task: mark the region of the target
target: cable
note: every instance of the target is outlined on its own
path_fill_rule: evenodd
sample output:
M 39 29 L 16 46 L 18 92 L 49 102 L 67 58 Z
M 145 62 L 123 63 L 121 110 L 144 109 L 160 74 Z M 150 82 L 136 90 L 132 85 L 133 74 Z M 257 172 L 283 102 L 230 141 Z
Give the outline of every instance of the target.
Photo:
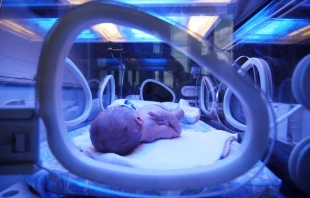
M 199 77 L 202 75 L 198 75 L 196 81 L 196 90 L 195 103 L 195 107 L 198 107 L 198 85 Z
M 216 93 L 215 108 L 216 109 L 215 114 L 218 121 L 224 128 L 226 130 L 229 132 L 233 133 L 234 133 L 234 134 L 239 132 L 232 130 L 225 126 L 224 122 L 223 124 L 219 116 L 218 112 L 217 108 L 218 110 L 219 98 L 219 93 L 222 87 L 223 83 L 220 83 L 219 87 Z
M 217 85 L 215 86 L 213 86 L 213 83 L 210 77 L 204 76 L 203 76 L 201 81 L 200 94 L 200 101 L 201 99 L 200 106 L 202 111 L 208 116 L 212 116 L 212 114 L 215 109 L 215 91 L 217 87 Z M 209 109 L 208 111 L 208 106 L 210 101 L 209 100 L 211 94 L 212 100 L 211 104 L 212 104 L 210 111 Z M 207 93 L 207 97 L 205 98 L 204 90 L 206 87 Z M 205 102 L 207 105 L 207 107 L 205 107 Z
M 286 113 L 277 119 L 276 119 L 275 123 L 276 121 L 276 124 L 279 124 L 287 118 L 299 110 L 303 108 L 304 107 L 300 104 L 297 105 Z M 273 127 L 273 125 L 270 126 Z
M 247 58 L 247 60 L 251 59 L 247 56 L 240 56 L 233 62 L 232 67 L 236 66 L 235 65 L 239 66 L 239 67 L 239 68 L 236 69 L 239 69 L 241 67 L 240 66 L 239 64 L 237 64 L 238 61 L 243 58 Z
M 99 84 L 100 86 L 100 81 L 97 79 L 92 79 L 87 81 L 89 84 L 95 82 Z
M 112 57 L 115 61 L 116 63 L 120 64 L 120 63 L 114 56 L 112 52 L 110 52 L 110 53 Z
M 119 70 L 121 74 L 120 90 L 120 95 L 119 93 L 120 97 L 121 98 L 122 98 L 123 84 L 124 78 L 126 67 L 124 64 L 120 64 L 119 66 Z

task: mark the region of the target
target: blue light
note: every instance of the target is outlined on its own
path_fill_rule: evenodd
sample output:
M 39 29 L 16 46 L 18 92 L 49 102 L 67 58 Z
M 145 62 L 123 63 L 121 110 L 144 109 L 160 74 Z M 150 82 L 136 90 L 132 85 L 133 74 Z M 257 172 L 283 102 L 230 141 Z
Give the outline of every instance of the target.
M 262 25 L 266 24 L 266 26 L 257 31 L 255 34 L 271 34 L 276 35 L 280 37 L 284 36 L 289 33 L 296 30 L 306 26 L 310 23 L 306 20 L 298 19 L 277 19 L 275 20 L 271 20 L 265 21 L 267 22 Z
M 190 4 L 194 2 L 191 0 L 129 0 L 131 1 L 125 0 L 116 0 L 116 1 L 129 4 L 138 5 L 157 5 L 178 4 L 186 4 L 184 3 Z M 200 3 L 198 2 L 197 1 L 193 3 Z
M 162 16 L 158 15 L 157 17 L 173 25 L 178 25 L 184 27 L 182 28 L 186 28 L 187 25 L 189 20 L 190 16 Z
M 161 59 L 147 58 L 148 59 L 143 59 L 144 64 L 145 63 L 152 64 L 163 64 L 167 63 L 167 59 Z
M 151 35 L 136 29 L 134 29 L 132 28 L 131 30 L 133 37 L 138 38 L 154 38 L 156 37 L 152 36 Z
M 91 31 L 87 29 L 87 30 L 82 31 L 77 37 L 77 39 L 99 39 L 100 37 L 100 36 L 92 31 Z
M 271 16 L 276 15 L 279 9 L 285 5 L 285 1 L 273 1 L 238 29 L 234 34 L 234 42 L 249 43 L 280 43 L 287 42 L 283 38 L 290 33 L 295 31 L 310 24 L 308 19 L 290 18 L 268 18 Z
M 151 35 L 139 30 L 132 28 L 121 26 L 119 25 L 118 27 L 120 32 L 125 39 L 126 41 L 135 42 L 160 42 L 160 40 L 154 36 Z
M 30 0 L 26 1 L 16 0 L 2 0 L 3 2 L 3 7 L 25 7 L 29 6 L 34 7 L 51 6 L 56 6 L 61 5 L 63 4 L 57 3 L 53 0 Z
M 266 42 L 276 42 L 280 39 L 286 35 L 290 33 L 306 26 L 309 25 L 309 21 L 304 19 L 271 19 L 265 20 L 265 18 L 257 18 L 257 21 L 265 21 L 261 23 L 261 24 L 254 28 L 255 27 L 248 27 L 253 29 L 246 31 L 246 26 L 241 28 L 245 31 L 237 31 L 235 35 L 235 40 L 240 40 L 245 43 Z
M 40 28 L 46 32 L 50 30 L 56 22 L 57 22 L 58 18 L 36 18 L 34 19 L 29 19 L 29 21 L 33 24 L 37 24 Z
M 310 7 L 310 2 L 308 1 L 304 3 L 300 6 L 305 7 Z
M 38 27 L 46 33 L 51 29 L 58 20 L 58 18 L 37 18 L 33 19 L 27 19 L 26 24 L 25 26 L 29 29 L 33 29 L 34 27 Z M 85 29 L 78 35 L 75 41 L 78 42 L 84 41 L 85 39 L 98 41 L 101 37 L 94 31 L 90 29 Z
M 137 42 L 161 42 L 161 40 L 155 36 L 151 35 L 139 30 L 132 28 L 126 27 L 119 25 L 118 26 L 119 30 L 122 35 L 126 40 L 126 41 Z M 190 17 L 188 16 L 156 16 L 159 18 L 173 25 L 176 25 L 186 27 L 187 24 Z
M 256 35 L 265 34 L 278 34 L 282 32 L 286 32 L 287 28 L 292 26 L 293 24 L 294 26 L 294 21 L 290 20 L 280 20 L 274 19 L 276 20 L 269 20 L 265 22 L 266 26 L 260 29 L 255 33 Z

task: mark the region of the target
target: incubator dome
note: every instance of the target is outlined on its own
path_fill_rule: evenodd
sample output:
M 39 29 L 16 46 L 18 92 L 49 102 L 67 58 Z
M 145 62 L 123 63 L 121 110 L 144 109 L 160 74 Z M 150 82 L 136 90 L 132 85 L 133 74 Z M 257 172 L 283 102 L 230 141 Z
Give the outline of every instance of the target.
M 285 0 L 274 2 L 262 0 L 245 4 L 243 0 L 169 1 L 96 1 L 62 0 L 56 3 L 52 1 L 20 1 L 5 3 L 0 18 L 0 36 L 7 39 L 0 47 L 0 69 L 5 71 L 0 78 L 1 89 L 5 94 L 0 96 L 0 126 L 5 130 L 0 135 L 1 156 L 0 160 L 1 174 L 18 174 L 31 173 L 25 179 L 24 186 L 32 186 L 42 197 L 52 194 L 87 196 L 115 196 L 138 197 L 173 196 L 199 197 L 204 196 L 229 196 L 243 195 L 249 197 L 259 195 L 275 196 L 285 193 L 281 187 L 294 183 L 294 189 L 302 194 L 307 192 L 306 172 L 308 151 L 308 121 L 309 117 L 308 92 L 302 88 L 307 82 L 309 56 L 307 31 L 309 21 L 304 13 L 308 8 L 307 2 L 297 2 Z M 10 42 L 15 46 L 20 42 L 20 49 L 14 54 Z M 284 161 L 278 154 L 284 150 L 286 157 Z M 27 45 L 35 46 L 32 51 L 27 51 Z M 52 189 L 47 186 L 57 186 L 58 192 Z M 282 176 L 289 171 L 290 179 Z
M 155 187 L 161 189 L 194 188 L 201 187 L 205 185 L 215 185 L 219 184 L 221 180 L 231 179 L 244 172 L 256 162 L 261 156 L 267 143 L 269 127 L 268 113 L 260 91 L 258 91 L 243 81 L 238 76 L 225 61 L 220 61 L 212 50 L 202 56 L 197 51 L 202 45 L 201 38 L 190 32 L 186 32 L 179 27 L 159 19 L 153 16 L 125 6 L 121 6 L 117 4 L 91 3 L 82 6 L 77 9 L 70 12 L 56 24 L 47 39 L 46 44 L 43 49 L 39 65 L 39 79 L 38 83 L 42 86 L 38 90 L 38 95 L 40 99 L 40 113 L 47 125 L 53 127 L 47 130 L 53 130 L 54 126 L 60 127 L 55 131 L 65 130 L 62 126 L 61 116 L 57 110 L 51 111 L 50 106 L 57 106 L 61 98 L 57 98 L 58 90 L 57 83 L 51 83 L 50 79 L 62 74 L 63 69 L 60 67 L 50 67 L 61 61 L 62 57 L 57 52 L 61 52 L 60 54 L 68 54 L 70 48 L 70 44 L 80 31 L 87 26 L 92 25 L 97 22 L 98 18 L 103 18 L 105 22 L 116 22 L 120 24 L 129 25 L 141 29 L 146 32 L 156 32 L 156 36 L 161 40 L 173 46 L 173 39 L 174 35 L 182 34 L 187 37 L 189 51 L 184 51 L 176 46 L 175 48 L 186 54 L 195 62 L 203 67 L 207 67 L 211 73 L 235 90 L 246 106 L 249 114 L 248 130 L 251 131 L 251 136 L 245 136 L 244 143 L 247 149 L 241 143 L 240 151 L 240 157 L 233 155 L 229 158 L 218 162 L 209 166 L 180 170 L 175 172 L 159 171 L 154 175 L 151 170 L 142 169 L 140 170 L 106 164 L 106 167 L 101 164 L 84 156 L 76 159 L 70 150 L 75 149 L 72 145 L 59 141 L 59 137 L 60 133 L 49 139 L 49 144 L 54 145 L 53 140 L 58 142 L 57 148 L 62 147 L 60 154 L 58 149 L 51 148 L 58 160 L 66 167 L 74 161 L 74 164 L 79 164 L 79 169 L 73 168 L 72 171 L 79 175 L 95 181 L 105 183 L 110 182 L 116 185 L 133 188 L 139 186 L 146 189 L 150 189 Z M 73 18 L 80 24 L 77 28 L 70 22 Z M 62 35 L 66 42 L 61 43 L 57 34 Z M 191 183 L 192 179 L 202 180 L 202 184 L 196 183 Z M 130 179 L 133 182 L 125 184 L 121 181 Z M 113 174 L 112 178 L 103 177 L 104 174 Z M 235 171 L 233 174 L 228 167 L 235 167 Z M 82 170 L 86 168 L 91 172 L 86 174 Z M 251 150 L 256 150 L 256 156 L 249 152 Z M 212 177 L 219 178 L 216 180 L 206 179 Z M 237 90 L 246 90 L 247 95 L 243 92 Z M 50 74 L 48 77 L 44 75 L 48 72 Z M 43 90 L 54 90 L 51 92 L 47 92 Z M 79 13 L 84 13 L 83 17 Z M 225 73 L 220 72 L 225 69 Z M 91 174 L 93 178 L 88 178 Z M 155 177 L 161 181 L 159 183 Z M 170 181 L 179 181 L 178 183 Z

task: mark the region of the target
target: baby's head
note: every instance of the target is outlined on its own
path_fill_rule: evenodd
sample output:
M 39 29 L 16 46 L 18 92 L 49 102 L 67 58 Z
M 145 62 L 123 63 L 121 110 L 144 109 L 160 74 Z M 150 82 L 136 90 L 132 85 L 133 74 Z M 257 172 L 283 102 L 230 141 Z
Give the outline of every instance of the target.
M 90 129 L 90 138 L 92 143 L 94 147 L 97 151 L 105 153 L 109 152 L 114 153 L 121 155 L 125 155 L 128 154 L 135 148 L 139 145 L 142 135 L 141 130 L 141 126 L 135 120 L 135 116 L 137 112 L 129 108 L 121 106 L 114 106 L 102 111 L 98 115 L 92 123 Z

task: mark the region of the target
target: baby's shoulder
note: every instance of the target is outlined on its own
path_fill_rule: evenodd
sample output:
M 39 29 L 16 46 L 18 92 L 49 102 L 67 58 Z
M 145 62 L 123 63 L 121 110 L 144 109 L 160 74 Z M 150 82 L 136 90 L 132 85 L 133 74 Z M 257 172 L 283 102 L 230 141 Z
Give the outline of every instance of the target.
M 163 110 L 168 110 L 164 105 L 158 104 L 149 104 L 151 105 L 146 105 L 138 109 L 138 111 L 149 111 L 160 110 L 165 109 Z

